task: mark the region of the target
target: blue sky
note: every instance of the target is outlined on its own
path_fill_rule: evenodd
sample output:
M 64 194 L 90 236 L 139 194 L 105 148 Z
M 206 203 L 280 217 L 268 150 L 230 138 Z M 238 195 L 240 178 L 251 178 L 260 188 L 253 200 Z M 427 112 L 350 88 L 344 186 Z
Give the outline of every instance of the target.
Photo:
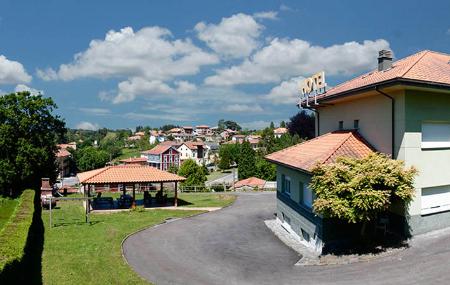
M 330 87 L 375 67 L 378 49 L 391 48 L 397 59 L 427 49 L 450 53 L 450 1 L 392 1 L 383 5 L 372 1 L 116 1 L 0 1 L 0 93 L 18 90 L 42 90 L 45 96 L 52 96 L 59 107 L 58 112 L 64 117 L 69 127 L 98 128 L 133 128 L 137 125 L 159 126 L 167 123 L 183 125 L 214 124 L 221 118 L 234 120 L 249 128 L 263 127 L 271 121 L 285 120 L 297 112 L 296 105 L 298 80 L 325 69 Z

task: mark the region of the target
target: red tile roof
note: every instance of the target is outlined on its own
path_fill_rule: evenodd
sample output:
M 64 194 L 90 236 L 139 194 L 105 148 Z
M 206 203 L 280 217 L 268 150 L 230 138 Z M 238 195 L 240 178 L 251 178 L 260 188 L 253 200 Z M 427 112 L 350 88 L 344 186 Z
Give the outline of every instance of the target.
M 68 150 L 64 148 L 61 148 L 57 151 L 56 156 L 56 157 L 60 158 L 63 157 L 67 157 L 71 155 L 71 154 Z
M 263 188 L 266 182 L 265 180 L 254 177 L 249 177 L 251 178 L 244 179 L 239 181 L 235 183 L 234 187 L 237 188 L 243 187 L 246 186 L 254 188 L 254 187 Z
M 374 70 L 363 75 L 336 86 L 318 97 L 318 100 L 343 93 L 363 88 L 368 86 L 372 86 L 396 79 L 400 79 L 418 81 L 424 83 L 445 85 L 450 88 L 450 55 L 433 51 L 426 50 L 422 51 L 392 63 L 392 68 L 382 71 Z
M 373 147 L 356 131 L 335 131 L 318 137 L 271 154 L 266 156 L 267 160 L 275 163 L 285 165 L 290 167 L 307 171 L 311 171 L 316 164 L 329 163 L 335 162 L 338 157 L 343 156 L 358 158 L 362 158 L 375 151 Z
M 274 132 L 276 134 L 284 134 L 288 132 L 288 129 L 287 128 L 283 128 L 282 127 L 274 129 L 273 133 Z
M 121 159 L 120 162 L 127 163 L 142 163 L 147 162 L 147 158 L 143 157 L 135 157 L 133 158 Z
M 153 148 L 149 150 L 141 152 L 142 154 L 146 154 L 159 155 L 165 152 L 169 149 L 175 145 L 172 144 L 158 144 Z
M 195 127 L 198 128 L 203 129 L 207 129 L 210 127 L 206 125 L 199 125 Z
M 81 184 L 94 184 L 117 183 L 142 183 L 171 182 L 184 181 L 185 178 L 150 166 L 130 165 L 121 165 L 117 166 L 110 166 L 86 172 L 80 173 L 77 175 Z

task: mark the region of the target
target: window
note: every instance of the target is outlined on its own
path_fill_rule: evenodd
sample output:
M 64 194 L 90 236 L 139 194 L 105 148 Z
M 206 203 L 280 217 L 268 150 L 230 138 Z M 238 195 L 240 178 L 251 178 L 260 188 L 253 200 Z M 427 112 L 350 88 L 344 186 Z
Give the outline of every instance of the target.
M 289 225 L 291 225 L 291 221 L 289 216 L 285 215 L 284 211 L 282 214 L 283 220 L 283 221 Z
M 290 190 L 290 178 L 283 174 L 282 175 L 282 187 L 281 192 L 286 194 L 289 195 L 290 195 L 291 191 Z
M 310 208 L 312 207 L 313 195 L 311 190 L 309 189 L 308 184 L 304 184 L 303 187 L 302 191 L 302 195 L 303 201 L 302 199 L 302 204 L 307 207 Z
M 354 129 L 359 129 L 359 120 L 354 120 Z
M 421 148 L 450 148 L 450 123 L 422 123 L 422 139 Z
M 339 130 L 343 130 L 344 128 L 343 124 L 344 122 L 343 121 L 339 121 Z
M 308 233 L 303 229 L 301 229 L 302 236 L 304 240 L 308 242 L 310 241 L 310 237 L 309 233 Z

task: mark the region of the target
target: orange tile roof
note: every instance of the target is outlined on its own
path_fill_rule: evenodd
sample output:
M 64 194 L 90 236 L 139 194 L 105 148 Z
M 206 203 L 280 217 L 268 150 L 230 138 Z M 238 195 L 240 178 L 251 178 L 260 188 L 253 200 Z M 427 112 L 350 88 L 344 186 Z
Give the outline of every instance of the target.
M 161 154 L 165 152 L 170 148 L 174 146 L 173 144 L 158 144 L 153 148 L 149 150 L 141 152 L 143 154 L 150 154 L 157 155 Z
M 80 173 L 77 175 L 81 184 L 94 184 L 117 183 L 140 183 L 173 182 L 185 181 L 185 178 L 150 166 L 130 165 L 120 165 L 116 166 L 110 166 L 86 172 Z
M 56 157 L 60 158 L 61 157 L 67 157 L 71 155 L 71 154 L 68 150 L 64 148 L 61 148 L 57 151 L 56 156 Z
M 199 125 L 195 127 L 198 128 L 203 129 L 207 129 L 210 127 L 207 125 Z
M 264 188 L 266 181 L 262 179 L 254 177 L 249 177 L 251 178 L 244 179 L 239 181 L 235 183 L 234 187 L 237 188 L 246 186 L 253 187 Z
M 335 96 L 339 94 L 372 86 L 387 82 L 393 80 L 399 79 L 416 81 L 424 83 L 445 85 L 450 88 L 450 55 L 433 51 L 425 50 L 412 55 L 394 62 L 393 61 L 392 68 L 382 71 L 374 70 L 336 86 L 318 97 L 319 101 L 331 96 Z
M 335 162 L 338 157 L 343 156 L 358 158 L 362 158 L 375 151 L 373 147 L 356 131 L 335 131 L 323 135 L 310 140 L 268 155 L 265 158 L 269 161 L 310 172 L 316 164 L 329 163 Z
M 276 134 L 284 134 L 288 132 L 288 129 L 287 128 L 283 128 L 282 127 L 274 129 L 273 133 L 274 132 Z
M 147 162 L 147 158 L 143 157 L 133 157 L 135 158 L 131 158 L 121 159 L 120 162 L 127 163 L 134 163 Z

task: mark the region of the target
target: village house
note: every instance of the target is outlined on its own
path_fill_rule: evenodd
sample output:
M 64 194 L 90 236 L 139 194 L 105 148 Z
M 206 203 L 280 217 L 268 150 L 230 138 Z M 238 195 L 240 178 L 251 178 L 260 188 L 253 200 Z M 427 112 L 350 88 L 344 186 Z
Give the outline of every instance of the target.
M 171 144 L 171 142 L 165 142 L 160 144 L 149 150 L 141 152 L 141 157 L 147 158 L 147 163 L 151 166 L 155 167 L 161 170 L 168 170 L 171 166 L 180 167 L 180 154 L 175 145 Z
M 414 166 L 420 171 L 415 180 L 416 194 L 406 213 L 395 210 L 390 213 L 388 223 L 392 230 L 407 231 L 414 235 L 450 226 L 450 125 L 450 55 L 426 50 L 394 62 L 390 51 L 380 51 L 377 69 L 343 83 L 313 98 L 302 100 L 301 104 L 316 113 L 316 138 L 269 155 L 265 158 L 277 165 L 277 217 L 281 222 L 306 244 L 320 252 L 324 245 L 336 238 L 332 233 L 339 232 L 328 221 L 314 214 L 312 210 L 314 196 L 309 188 L 312 167 L 317 163 L 327 163 L 334 162 L 338 156 L 363 157 L 374 151 L 385 153 L 396 159 L 403 160 L 407 166 Z
M 205 125 L 198 125 L 200 126 L 196 126 L 195 133 L 198 136 L 209 136 L 213 135 L 213 133 L 209 126 Z
M 203 165 L 205 162 L 204 156 L 205 150 L 205 144 L 202 142 L 194 142 L 190 141 L 188 142 L 184 142 L 177 146 L 177 149 L 180 154 L 180 164 L 189 159 L 191 159 L 195 161 L 198 165 Z
M 165 134 L 161 131 L 152 130 L 151 132 L 150 130 L 149 143 L 151 144 L 160 143 L 165 141 Z
M 288 129 L 283 127 L 280 127 L 273 130 L 274 135 L 276 138 L 280 138 L 283 135 L 287 133 L 288 133 Z

